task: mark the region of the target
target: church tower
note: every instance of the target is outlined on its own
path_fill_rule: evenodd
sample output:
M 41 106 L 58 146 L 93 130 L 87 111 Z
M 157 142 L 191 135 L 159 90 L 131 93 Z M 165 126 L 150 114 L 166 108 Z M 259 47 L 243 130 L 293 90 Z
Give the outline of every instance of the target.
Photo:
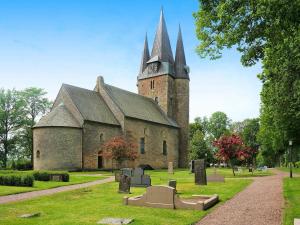
M 184 50 L 180 26 L 179 29 L 175 57 L 175 62 L 174 60 L 169 38 L 163 12 L 163 10 L 161 10 L 160 18 L 155 37 L 151 53 L 151 55 L 149 54 L 147 34 L 145 38 L 144 47 L 137 84 L 139 94 L 153 99 L 169 117 L 175 120 L 179 126 L 179 167 L 187 167 L 188 145 L 189 110 L 189 69 L 186 63 Z

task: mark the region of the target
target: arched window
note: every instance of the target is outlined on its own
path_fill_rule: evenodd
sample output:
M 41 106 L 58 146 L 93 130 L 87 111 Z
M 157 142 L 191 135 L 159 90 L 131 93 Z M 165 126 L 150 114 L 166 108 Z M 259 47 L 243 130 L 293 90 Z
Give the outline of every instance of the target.
M 39 149 L 36 153 L 36 158 L 40 158 L 40 152 Z
M 163 155 L 167 155 L 167 144 L 165 140 L 163 142 Z
M 145 138 L 143 137 L 141 138 L 140 139 L 140 154 L 145 154 Z

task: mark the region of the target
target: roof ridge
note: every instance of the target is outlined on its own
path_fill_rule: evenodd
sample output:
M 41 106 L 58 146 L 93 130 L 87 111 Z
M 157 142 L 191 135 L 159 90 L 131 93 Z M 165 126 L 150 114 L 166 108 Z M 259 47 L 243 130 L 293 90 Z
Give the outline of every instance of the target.
M 64 83 L 63 82 L 62 86 L 72 87 L 84 90 L 97 93 L 97 91 L 91 90 L 89 89 L 76 86 Z
M 107 84 L 105 84 L 105 86 L 112 87 L 130 94 L 132 94 L 148 101 L 152 103 L 154 106 L 160 113 L 168 122 L 173 123 L 178 127 L 178 126 L 177 122 L 168 116 L 162 109 L 153 99 L 136 93 L 128 91 L 128 90 L 123 89 Z M 124 112 L 123 113 L 126 117 L 126 114 Z M 111 95 L 111 97 L 113 101 L 113 97 Z M 114 101 L 116 104 L 117 105 L 119 104 Z M 120 108 L 119 105 L 118 107 Z M 122 112 L 122 109 L 121 110 Z

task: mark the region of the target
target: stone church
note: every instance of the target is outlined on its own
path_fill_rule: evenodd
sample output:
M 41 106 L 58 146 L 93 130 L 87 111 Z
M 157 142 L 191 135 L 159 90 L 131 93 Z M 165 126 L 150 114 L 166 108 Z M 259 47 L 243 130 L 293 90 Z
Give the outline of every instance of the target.
M 65 84 L 61 87 L 50 112 L 42 118 L 33 128 L 34 148 L 34 170 L 60 170 L 111 168 L 116 166 L 112 161 L 102 158 L 101 146 L 108 140 L 116 136 L 125 135 L 129 133 L 138 146 L 138 158 L 133 162 L 125 162 L 123 166 L 133 167 L 147 164 L 154 168 L 166 168 L 169 162 L 173 162 L 175 167 L 187 167 L 189 111 L 189 68 L 186 63 L 181 31 L 179 27 L 176 51 L 174 59 L 164 18 L 162 10 L 151 54 L 149 53 L 147 37 L 145 39 L 144 48 L 139 73 L 137 79 L 138 94 L 121 89 L 105 83 L 103 77 L 98 77 L 94 90 L 90 90 Z

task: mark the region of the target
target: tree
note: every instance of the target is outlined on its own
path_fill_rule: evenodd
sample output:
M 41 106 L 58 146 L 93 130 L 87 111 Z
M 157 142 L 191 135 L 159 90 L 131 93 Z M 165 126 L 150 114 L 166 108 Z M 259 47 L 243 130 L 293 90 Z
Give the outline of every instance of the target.
M 109 159 L 114 160 L 119 164 L 117 166 L 119 167 L 123 161 L 128 160 L 135 160 L 138 156 L 137 150 L 137 146 L 129 137 L 121 136 L 117 136 L 110 139 L 105 143 L 103 144 L 102 151 L 102 155 L 105 159 Z
M 222 136 L 217 140 L 213 142 L 213 145 L 218 148 L 218 152 L 216 153 L 216 157 L 221 160 L 226 162 L 230 162 L 231 167 L 232 167 L 233 174 L 235 177 L 234 166 L 237 161 L 243 161 L 250 157 L 253 150 L 250 148 L 245 146 L 240 136 L 233 134 L 232 135 L 226 136 Z
M 0 89 L 0 139 L 1 163 L 4 168 L 6 168 L 9 154 L 14 154 L 15 146 L 17 137 L 15 134 L 17 129 L 21 128 L 24 117 L 24 111 L 23 109 L 25 104 L 21 97 L 20 98 L 20 93 L 15 90 L 9 90 L 5 91 L 4 89 Z
M 282 148 L 287 148 L 287 140 L 294 140 L 295 144 L 299 145 L 300 141 L 300 56 L 300 1 L 292 1 L 284 0 L 272 1 L 258 0 L 254 1 L 206 0 L 201 0 L 199 12 L 195 13 L 197 36 L 201 43 L 197 48 L 198 53 L 202 58 L 207 56 L 213 59 L 221 58 L 223 48 L 230 48 L 236 46 L 238 51 L 242 54 L 241 61 L 244 66 L 251 66 L 261 60 L 263 67 L 262 73 L 258 76 L 261 80 L 263 84 L 261 95 L 261 128 L 260 137 L 261 147 L 267 154 L 270 153 L 269 158 L 283 153 Z
M 229 119 L 225 113 L 223 112 L 217 111 L 219 112 L 214 112 L 209 119 L 208 129 L 210 134 L 212 135 L 215 140 L 220 138 L 221 136 L 229 133 L 230 120 Z
M 300 1 L 294 1 L 285 0 L 271 1 L 259 0 L 253 1 L 249 0 L 243 1 L 219 0 L 199 0 L 200 5 L 198 12 L 194 13 L 194 17 L 196 21 L 196 30 L 197 36 L 201 43 L 197 48 L 198 54 L 203 57 L 209 56 L 212 60 L 221 57 L 224 47 L 229 48 L 236 46 L 238 51 L 242 53 L 241 61 L 243 65 L 250 66 L 270 55 L 268 51 L 277 52 L 276 47 L 290 45 L 286 50 L 292 52 L 292 47 L 300 48 L 292 44 L 299 41 L 300 7 Z M 295 57 L 300 57 L 293 54 Z
M 32 128 L 36 123 L 37 118 L 39 118 L 47 112 L 49 111 L 52 103 L 44 96 L 48 93 L 43 90 L 44 89 L 34 87 L 30 87 L 20 92 L 20 94 L 22 98 L 25 103 L 23 110 L 25 114 L 25 115 L 22 128 L 19 133 L 20 141 L 24 144 L 20 145 L 24 148 L 24 154 L 30 158 L 31 158 L 31 162 L 33 162 L 33 137 Z
M 190 141 L 189 145 L 189 156 L 190 160 L 192 160 L 206 158 L 209 163 L 212 159 L 213 159 L 211 150 L 209 148 L 205 139 L 204 133 L 199 130 L 197 130 Z

